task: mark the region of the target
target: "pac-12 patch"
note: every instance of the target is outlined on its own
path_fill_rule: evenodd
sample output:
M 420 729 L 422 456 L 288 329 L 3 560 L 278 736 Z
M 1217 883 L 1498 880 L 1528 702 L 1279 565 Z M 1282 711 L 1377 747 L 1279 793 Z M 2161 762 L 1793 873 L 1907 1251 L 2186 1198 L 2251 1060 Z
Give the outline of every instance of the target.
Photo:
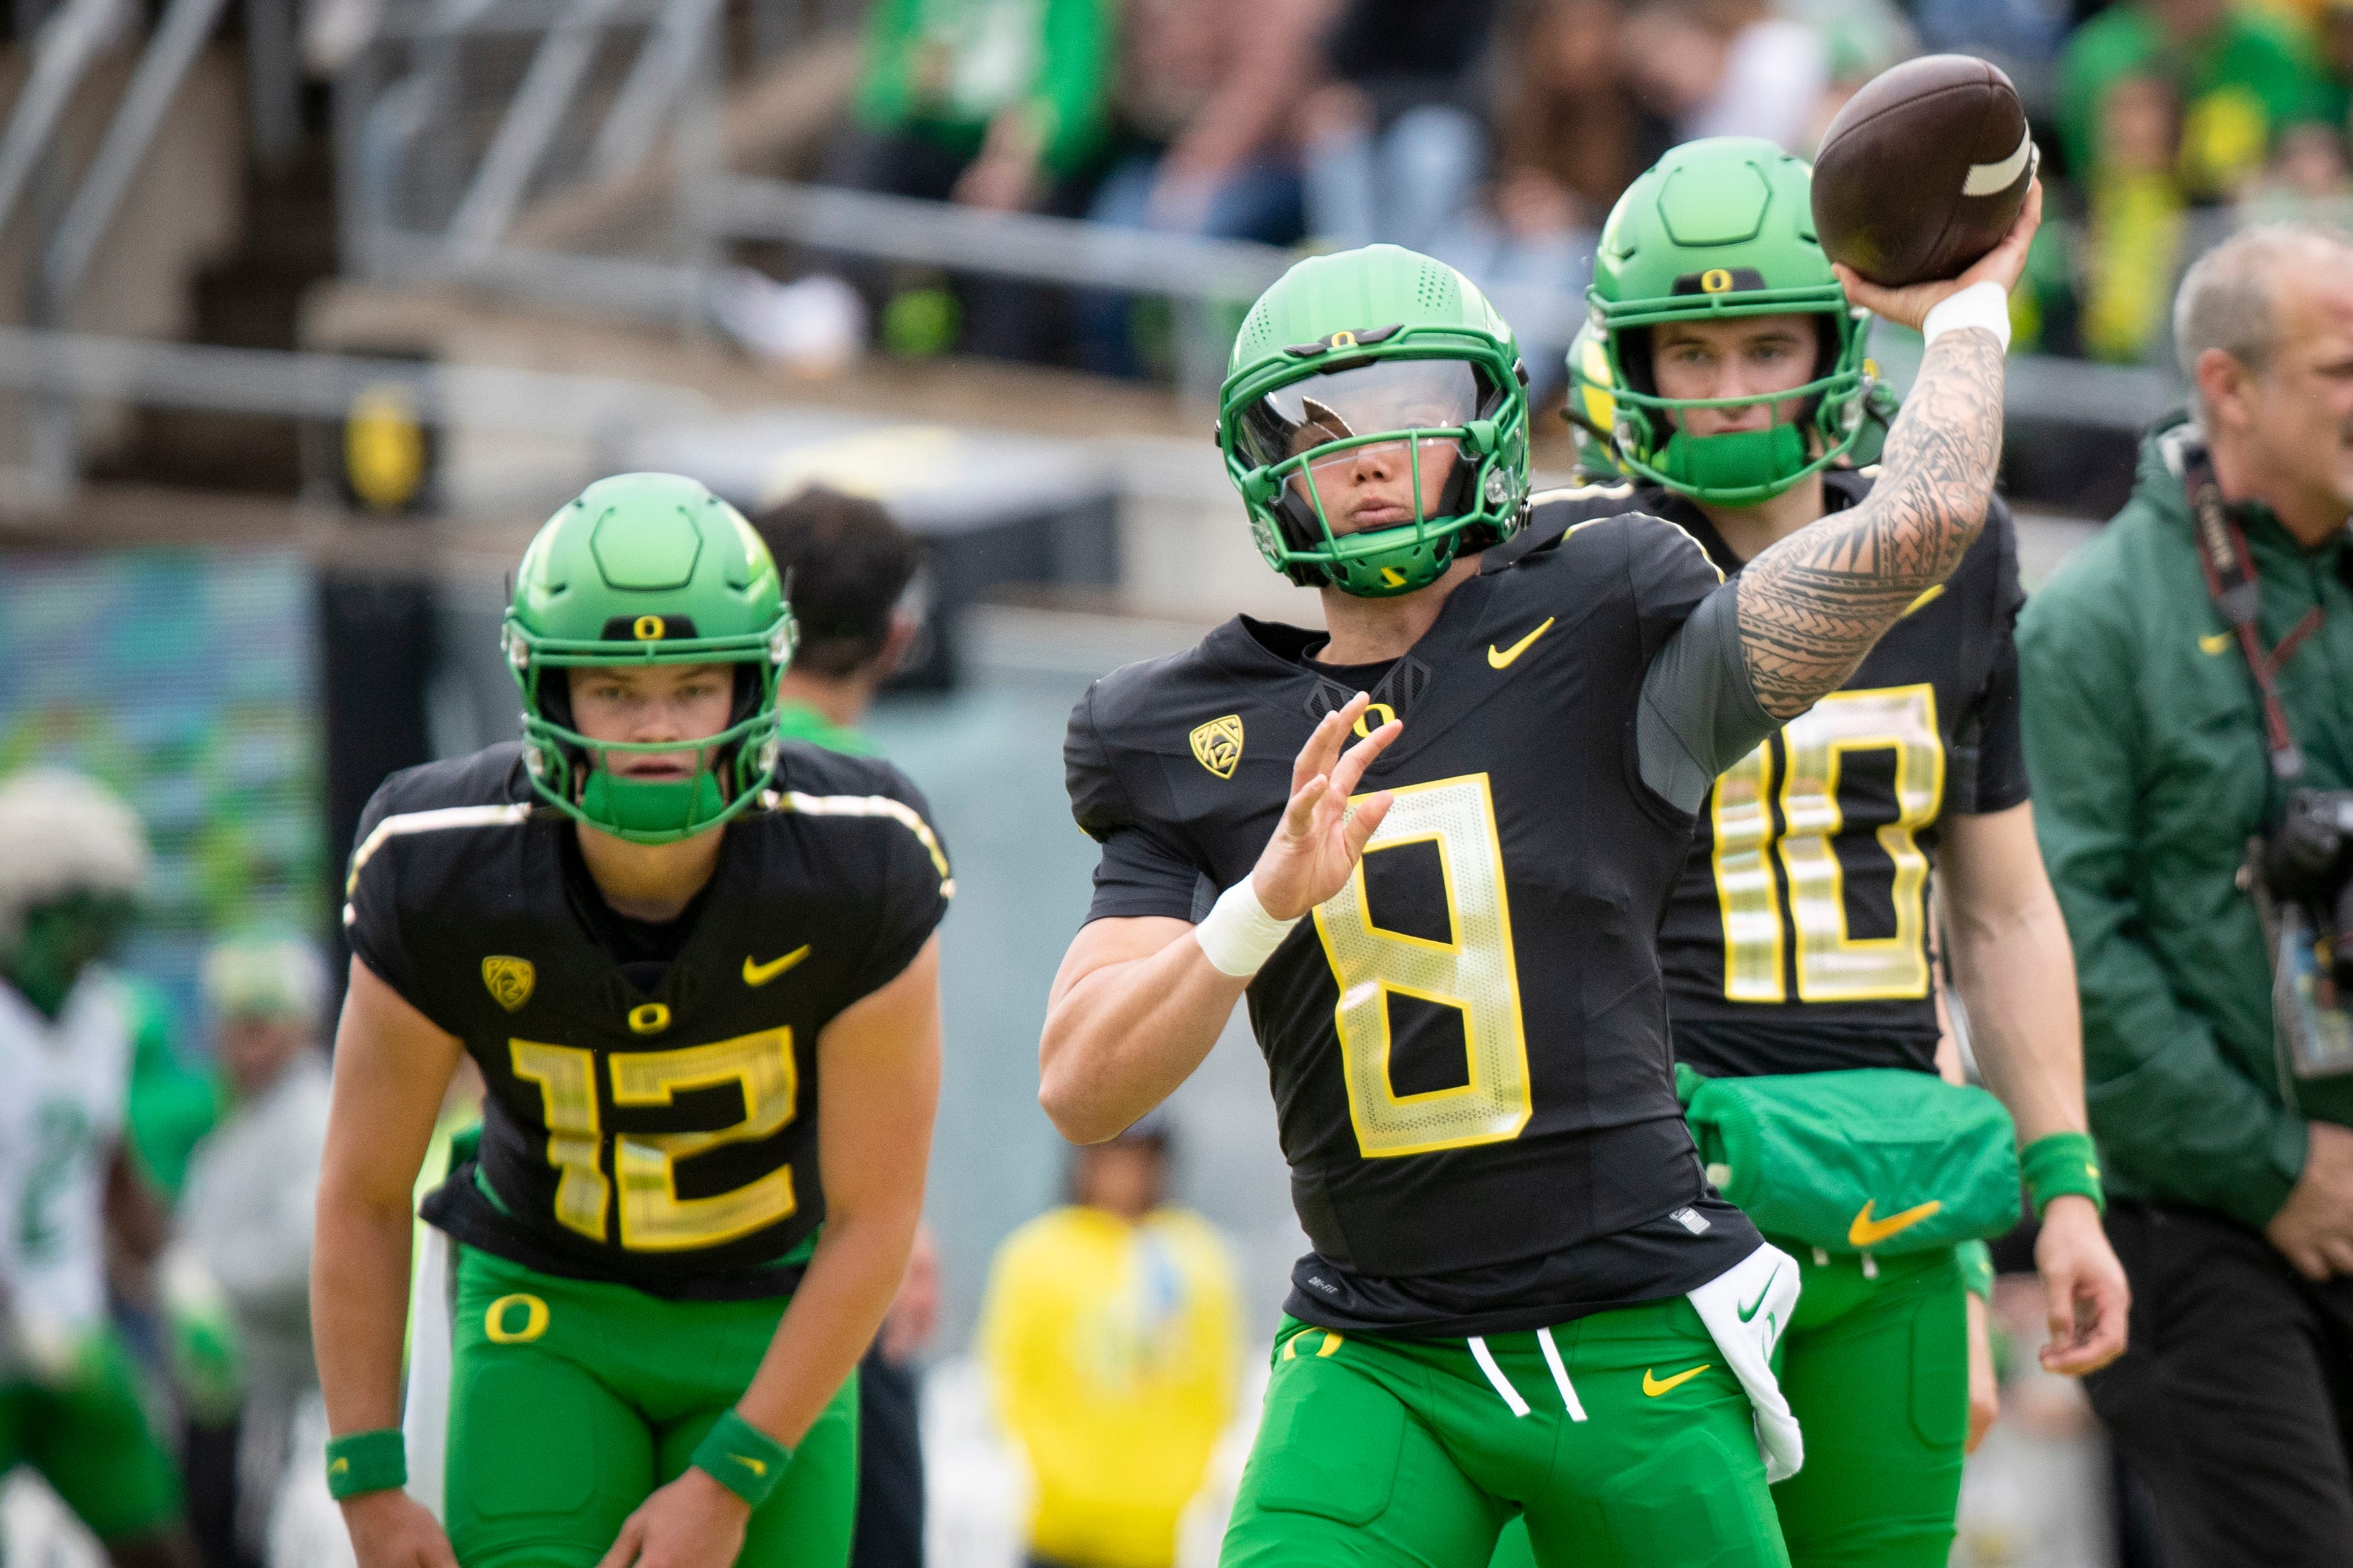
M 1189 740 L 1193 753 L 1203 767 L 1220 779 L 1229 779 L 1235 771 L 1244 744 L 1243 724 L 1238 714 L 1228 714 L 1197 726 L 1190 733 Z
M 527 1002 L 533 989 L 535 975 L 534 966 L 528 960 L 504 955 L 493 955 L 482 959 L 481 971 L 485 985 L 494 999 L 508 1012 L 517 1011 Z

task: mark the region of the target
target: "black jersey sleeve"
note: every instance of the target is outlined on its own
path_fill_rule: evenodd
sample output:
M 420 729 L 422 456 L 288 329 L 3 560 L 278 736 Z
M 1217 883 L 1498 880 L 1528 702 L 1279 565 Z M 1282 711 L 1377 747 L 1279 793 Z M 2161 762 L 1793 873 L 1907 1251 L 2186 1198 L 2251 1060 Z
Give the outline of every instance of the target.
M 1103 846 L 1087 920 L 1161 916 L 1188 920 L 1196 919 L 1196 891 L 1204 875 L 1165 826 L 1152 821 L 1137 806 L 1098 723 L 1097 704 L 1103 682 L 1092 683 L 1071 712 L 1064 746 L 1065 776 L 1073 815 L 1080 826 Z
M 353 953 L 425 1017 L 453 1035 L 464 1033 L 442 963 L 448 939 L 448 890 L 482 847 L 481 831 L 501 832 L 527 819 L 529 789 L 520 774 L 520 747 L 509 742 L 468 756 L 423 764 L 391 774 L 376 791 L 363 813 L 347 873 L 343 929 Z
M 1714 778 L 1779 727 L 1757 702 L 1738 637 L 1736 593 L 1695 539 L 1671 521 L 1633 516 L 1627 543 L 1629 580 L 1640 618 L 1646 669 L 1634 731 L 1641 777 L 1648 787 L 1683 814 L 1696 811 Z
M 885 986 L 913 963 L 947 912 L 955 888 L 945 850 L 934 828 L 929 803 L 912 782 L 888 763 L 874 763 L 884 775 L 874 801 L 878 813 L 894 818 L 905 831 L 887 834 L 877 881 L 877 915 L 868 952 L 853 974 L 852 993 L 861 998 Z
M 2015 527 L 2006 506 L 1998 496 L 1991 503 L 1986 529 L 1998 544 L 1998 603 L 1991 632 L 1993 648 L 1987 678 L 1964 723 L 1957 743 L 1951 809 L 1967 814 L 1990 814 L 2012 808 L 2030 798 L 2021 726 L 2021 689 L 2014 627 L 2025 598 L 2017 557 Z
M 345 937 L 353 953 L 413 1006 L 418 1006 L 414 973 L 402 931 L 395 856 L 384 852 L 391 837 L 385 822 L 398 814 L 396 797 L 403 780 L 398 773 L 380 784 L 364 808 L 354 840 L 347 876 L 343 918 Z

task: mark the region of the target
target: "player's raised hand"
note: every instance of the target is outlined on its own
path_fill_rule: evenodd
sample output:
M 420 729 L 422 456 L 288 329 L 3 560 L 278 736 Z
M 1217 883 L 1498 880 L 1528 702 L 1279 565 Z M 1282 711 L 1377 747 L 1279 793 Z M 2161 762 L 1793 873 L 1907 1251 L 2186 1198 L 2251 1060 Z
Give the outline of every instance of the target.
M 441 1525 L 425 1507 L 398 1488 L 364 1493 L 344 1500 L 341 1505 L 359 1568 L 459 1568 L 452 1547 Z
M 1252 884 L 1260 902 L 1275 920 L 1293 920 L 1335 895 L 1346 884 L 1369 839 L 1388 810 L 1393 796 L 1383 791 L 1350 806 L 1350 796 L 1368 766 L 1402 731 L 1402 724 L 1393 719 L 1343 752 L 1343 742 L 1369 706 L 1369 697 L 1361 692 L 1342 708 L 1324 717 L 1294 763 L 1291 796 L 1281 822 L 1252 872 Z
M 2047 1317 L 2052 1338 L 2039 1352 L 2047 1372 L 2082 1377 L 2115 1361 L 2126 1350 L 2130 1296 L 2126 1276 L 2105 1236 L 2097 1210 L 2087 1197 L 2064 1194 L 2048 1203 L 2036 1245 L 2036 1264 L 2045 1289 Z
M 748 1504 L 700 1468 L 691 1467 L 676 1479 L 655 1490 L 625 1521 L 612 1547 L 600 1561 L 596 1568 L 731 1568 L 742 1549 L 750 1511 Z
M 2019 217 L 2003 239 L 1956 279 L 1926 281 L 1892 289 L 1873 283 L 1842 263 L 1831 263 L 1851 304 L 1863 308 L 1887 320 L 1918 331 L 1931 308 L 1954 293 L 1981 281 L 1996 282 L 2008 293 L 2022 274 L 2032 237 L 2040 225 L 2044 193 L 2039 178 L 2031 184 Z

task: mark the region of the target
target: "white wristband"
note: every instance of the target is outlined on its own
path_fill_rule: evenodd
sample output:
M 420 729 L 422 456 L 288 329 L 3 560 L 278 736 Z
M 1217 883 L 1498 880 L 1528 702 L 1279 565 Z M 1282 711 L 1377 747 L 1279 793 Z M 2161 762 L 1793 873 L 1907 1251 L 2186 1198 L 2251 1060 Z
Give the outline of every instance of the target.
M 1299 920 L 1277 920 L 1265 910 L 1255 892 L 1251 879 L 1246 878 L 1223 892 L 1205 919 L 1195 928 L 1194 934 L 1211 967 L 1231 977 L 1253 977 Z
M 1923 324 L 1924 342 L 1932 344 L 1942 332 L 1975 327 L 1991 332 L 2005 352 L 2010 344 L 2011 334 L 2007 292 L 2000 284 L 1987 279 L 1967 287 L 1946 298 L 1928 311 Z

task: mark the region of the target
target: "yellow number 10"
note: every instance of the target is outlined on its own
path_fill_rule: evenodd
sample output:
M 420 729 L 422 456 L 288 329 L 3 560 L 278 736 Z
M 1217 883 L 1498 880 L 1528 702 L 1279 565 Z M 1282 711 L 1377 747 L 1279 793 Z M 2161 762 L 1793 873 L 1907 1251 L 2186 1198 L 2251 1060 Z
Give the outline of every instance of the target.
M 1314 910 L 1316 928 L 1339 987 L 1336 1023 L 1352 1118 L 1362 1154 L 1370 1159 L 1503 1142 L 1517 1136 L 1533 1111 L 1500 842 L 1485 773 L 1397 789 L 1393 806 L 1367 846 L 1366 858 L 1407 843 L 1434 841 L 1442 861 L 1451 940 L 1440 942 L 1376 927 L 1371 919 L 1361 864 L 1343 891 Z M 1388 998 L 1394 993 L 1455 1009 L 1461 1014 L 1468 1056 L 1466 1081 L 1454 1087 L 1398 1096 L 1392 1087 Z
M 1915 837 L 1942 810 L 1945 754 L 1936 724 L 1934 688 L 1926 685 L 1832 693 L 1783 728 L 1786 773 L 1778 787 L 1782 829 L 1778 847 L 1780 873 L 1787 876 L 1797 942 L 1796 985 L 1800 1001 L 1814 1002 L 1923 997 L 1929 992 L 1925 901 L 1928 864 Z M 1735 1002 L 1784 1002 L 1783 941 L 1775 868 L 1773 748 L 1767 742 L 1719 778 L 1712 798 L 1713 865 L 1725 935 L 1725 994 Z M 1897 815 L 1874 835 L 1894 868 L 1891 898 L 1897 929 L 1889 938 L 1850 936 L 1843 870 L 1833 842 L 1845 823 L 1839 799 L 1841 766 L 1846 752 L 1893 750 Z

